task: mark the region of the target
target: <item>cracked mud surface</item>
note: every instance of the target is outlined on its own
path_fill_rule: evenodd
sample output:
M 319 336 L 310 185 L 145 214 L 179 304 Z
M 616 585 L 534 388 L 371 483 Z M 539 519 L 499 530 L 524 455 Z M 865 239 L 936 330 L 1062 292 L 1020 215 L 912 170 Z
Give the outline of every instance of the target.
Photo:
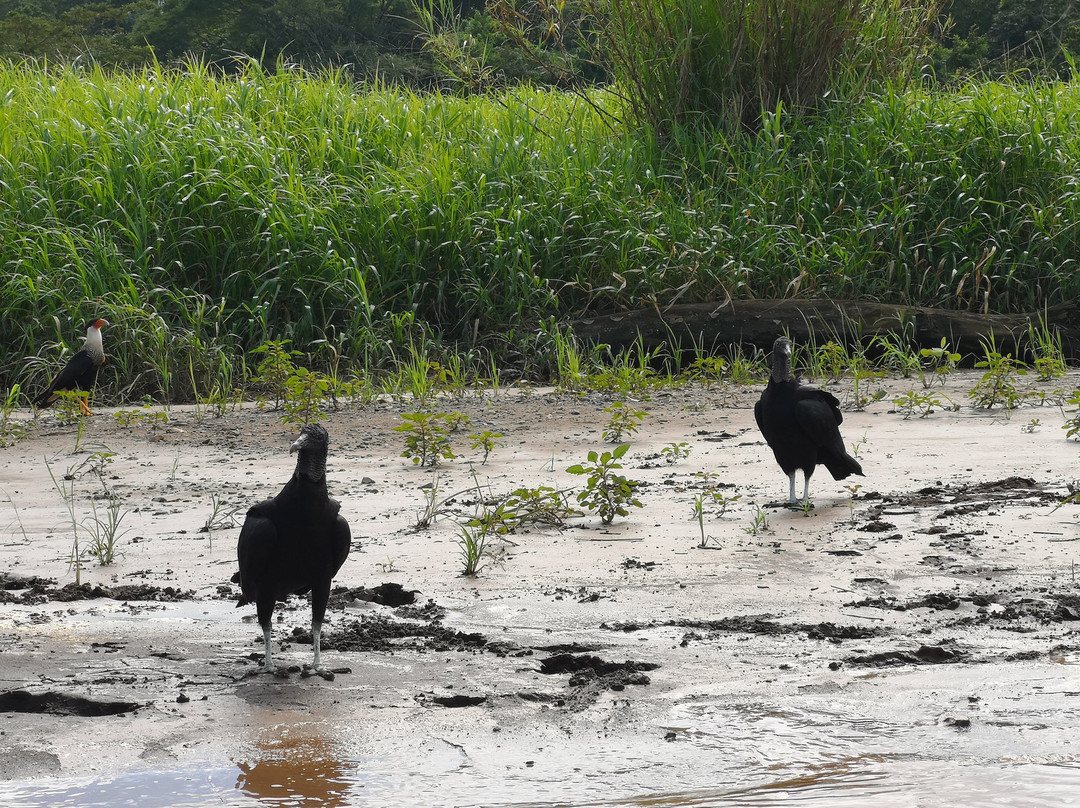
M 757 388 L 736 394 L 694 388 L 656 393 L 634 405 L 650 413 L 623 462 L 644 506 L 606 528 L 592 515 L 571 519 L 564 528 L 533 525 L 507 537 L 500 557 L 474 578 L 461 577 L 456 521 L 472 517 L 477 483 L 494 496 L 525 485 L 570 488 L 582 482 L 564 469 L 599 448 L 612 396 L 528 395 L 440 402 L 439 409 L 467 412 L 475 430 L 500 431 L 506 436 L 485 465 L 454 435 L 460 457 L 432 473 L 400 458 L 399 404 L 331 414 L 329 484 L 353 530 L 353 551 L 336 579 L 322 641 L 324 677 L 311 676 L 310 606 L 303 597 L 278 606 L 274 632 L 282 676 L 259 675 L 263 649 L 253 607 L 234 609 L 236 524 L 206 521 L 274 494 L 292 471 L 288 447 L 296 429 L 251 406 L 216 421 L 177 407 L 168 425 L 121 427 L 104 412 L 89 421 L 75 453 L 75 429 L 43 416 L 26 439 L 0 453 L 0 690 L 0 776 L 14 781 L 89 774 L 102 759 L 116 772 L 254 756 L 268 735 L 311 721 L 347 725 L 357 746 L 387 742 L 418 749 L 433 737 L 518 760 L 612 736 L 663 756 L 695 738 L 684 717 L 721 705 L 770 704 L 783 711 L 841 702 L 853 715 L 873 707 L 918 715 L 923 725 L 976 731 L 987 718 L 1029 726 L 1015 699 L 1057 693 L 1035 722 L 1075 731 L 1080 629 L 1080 507 L 1056 507 L 1080 472 L 1078 444 L 1065 441 L 1057 410 L 1039 409 L 1040 428 L 1025 432 L 1029 409 L 1011 415 L 967 409 L 904 422 L 885 402 L 845 414 L 844 438 L 857 444 L 867 477 L 835 483 L 823 469 L 811 481 L 812 510 L 773 506 L 788 486 L 752 422 Z M 100 449 L 115 453 L 103 482 L 85 475 L 77 481 L 76 503 L 84 519 L 105 484 L 126 509 L 120 554 L 110 567 L 87 563 L 78 585 L 69 566 L 72 525 L 43 460 L 62 470 Z M 704 549 L 691 505 L 710 483 L 740 497 L 722 517 L 707 516 Z M 432 483 L 452 498 L 431 528 L 414 529 Z M 678 441 L 690 446 L 690 457 L 668 465 L 659 450 Z M 750 531 L 758 504 L 769 517 L 766 531 Z M 961 401 L 967 377 L 949 395 Z

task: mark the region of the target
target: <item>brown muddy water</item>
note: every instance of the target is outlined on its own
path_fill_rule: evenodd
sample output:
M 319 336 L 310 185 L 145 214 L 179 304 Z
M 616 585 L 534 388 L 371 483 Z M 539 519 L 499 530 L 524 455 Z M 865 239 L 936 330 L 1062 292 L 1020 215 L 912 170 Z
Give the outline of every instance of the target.
M 205 806 L 445 806 L 768 806 L 909 808 L 915 806 L 1011 806 L 1025 808 L 1080 805 L 1080 717 L 1075 709 L 1080 658 L 1059 664 L 1056 676 L 1044 669 L 1016 681 L 1015 672 L 988 665 L 960 670 L 894 673 L 889 698 L 866 700 L 829 687 L 811 688 L 798 699 L 738 704 L 723 698 L 691 698 L 667 708 L 666 721 L 634 735 L 597 726 L 591 736 L 557 738 L 521 725 L 483 738 L 467 732 L 447 737 L 401 736 L 374 742 L 368 730 L 320 716 L 292 716 L 283 723 L 267 725 L 239 756 L 178 768 L 147 768 L 113 776 L 6 782 L 0 803 L 5 808 L 193 808 Z M 983 694 L 944 718 L 939 707 L 944 694 L 966 689 Z M 486 723 L 477 706 L 454 710 L 461 726 Z

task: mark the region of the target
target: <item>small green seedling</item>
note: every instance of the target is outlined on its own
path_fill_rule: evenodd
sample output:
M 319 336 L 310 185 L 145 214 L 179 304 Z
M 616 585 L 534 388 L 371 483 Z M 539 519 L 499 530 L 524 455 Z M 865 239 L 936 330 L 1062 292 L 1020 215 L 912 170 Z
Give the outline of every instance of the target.
M 767 515 L 760 505 L 755 504 L 752 522 L 750 526 L 743 528 L 744 532 L 750 535 L 758 535 L 769 529 L 769 523 Z
M 1017 388 L 1013 380 L 1014 375 L 1027 375 L 1022 363 L 1015 359 L 1009 354 L 1002 355 L 996 348 L 993 337 L 988 341 L 983 341 L 985 358 L 975 364 L 976 368 L 986 369 L 983 376 L 968 393 L 975 406 L 989 409 L 998 404 L 1006 409 L 1013 409 L 1023 404 L 1024 396 Z
M 862 484 L 851 484 L 843 486 L 849 493 L 849 504 L 850 520 L 853 525 L 854 523 L 854 504 L 855 498 L 858 492 L 862 488 Z
M 714 489 L 695 496 L 692 508 L 693 517 L 699 522 L 700 540 L 698 547 L 704 549 L 709 547 L 709 541 L 715 542 L 716 548 L 720 546 L 719 540 L 706 535 L 704 524 L 706 507 L 710 505 L 717 507 L 716 518 L 722 518 L 729 507 L 740 499 L 742 495 L 727 495 L 720 491 Z
M 168 412 L 164 409 L 156 409 L 151 403 L 147 402 L 137 409 L 120 409 L 113 415 L 119 426 L 128 427 L 138 423 L 149 423 L 156 431 L 157 425 L 169 423 Z
M 904 420 L 908 420 L 916 414 L 921 420 L 934 412 L 935 407 L 941 408 L 942 404 L 941 399 L 931 393 L 919 392 L 913 390 L 893 399 L 893 403 L 902 415 Z
M 668 464 L 673 464 L 689 456 L 691 450 L 689 446 L 686 442 L 682 442 L 676 443 L 672 442 L 661 449 L 660 454 Z
M 442 459 L 452 459 L 456 457 L 451 447 L 449 439 L 449 430 L 446 425 L 447 413 L 433 413 L 413 412 L 400 415 L 405 423 L 394 428 L 395 432 L 405 433 L 405 447 L 400 456 L 410 458 L 414 464 L 422 466 L 436 466 Z
M 587 456 L 588 464 L 575 464 L 567 469 L 568 473 L 587 476 L 585 489 L 577 494 L 577 502 L 589 510 L 596 510 L 600 515 L 604 525 L 610 524 L 616 516 L 628 516 L 628 507 L 642 507 L 641 503 L 634 494 L 634 489 L 641 484 L 615 472 L 623 466 L 618 462 L 630 448 L 629 444 L 623 444 L 610 451 L 599 453 L 590 450 Z
M 15 384 L 10 387 L 7 395 L 0 406 L 0 447 L 10 446 L 27 436 L 27 430 L 24 425 L 12 417 L 13 412 L 18 405 L 21 395 L 21 390 L 19 384 Z
M 1068 410 L 1063 412 L 1066 416 L 1065 424 L 1063 423 L 1062 428 L 1067 430 L 1065 438 L 1070 439 L 1076 437 L 1080 437 L 1080 389 L 1076 389 L 1066 400 L 1065 403 L 1070 404 L 1077 408 Z
M 112 564 L 115 559 L 118 541 L 129 531 L 120 531 L 120 525 L 127 514 L 127 510 L 121 510 L 121 503 L 117 498 L 110 498 L 103 515 L 99 512 L 96 502 L 91 502 L 92 516 L 81 525 L 89 535 L 89 544 L 84 550 L 98 559 L 99 565 L 106 566 Z
M 492 546 L 493 536 L 489 525 L 481 520 L 471 520 L 466 525 L 459 525 L 459 536 L 457 540 L 463 564 L 462 576 L 475 576 L 489 563 L 498 563 L 502 558 L 502 554 Z
M 919 367 L 920 379 L 924 388 L 929 388 L 937 378 L 944 386 L 947 375 L 956 369 L 957 364 L 961 358 L 960 354 L 950 350 L 946 338 L 942 337 L 939 347 L 921 349 L 920 354 L 926 362 Z
M 636 432 L 642 421 L 649 413 L 643 410 L 634 410 L 622 402 L 615 402 L 609 407 L 604 408 L 604 411 L 610 413 L 611 417 L 602 434 L 603 439 L 608 442 L 619 443 L 623 438 Z
M 504 446 L 505 444 L 499 439 L 504 437 L 503 433 L 485 430 L 468 436 L 472 442 L 471 447 L 474 450 L 480 449 L 484 452 L 481 464 L 485 464 L 490 454 L 496 446 Z

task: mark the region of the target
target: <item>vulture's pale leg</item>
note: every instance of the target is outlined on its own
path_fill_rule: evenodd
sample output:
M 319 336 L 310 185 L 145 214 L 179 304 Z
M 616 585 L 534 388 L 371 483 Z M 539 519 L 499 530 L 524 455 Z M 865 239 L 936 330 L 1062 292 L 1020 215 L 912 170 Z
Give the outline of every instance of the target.
M 792 504 L 796 503 L 796 480 L 795 482 L 796 473 L 793 471 L 788 475 L 789 479 L 789 498 L 788 502 Z
M 270 626 L 268 622 L 263 628 L 265 653 L 263 671 L 269 673 L 273 673 L 275 669 L 272 663 L 271 654 L 271 650 L 272 634 Z
M 313 666 L 316 670 L 320 668 L 320 648 L 321 630 L 322 626 L 321 622 L 317 622 L 313 621 L 312 626 L 313 650 Z

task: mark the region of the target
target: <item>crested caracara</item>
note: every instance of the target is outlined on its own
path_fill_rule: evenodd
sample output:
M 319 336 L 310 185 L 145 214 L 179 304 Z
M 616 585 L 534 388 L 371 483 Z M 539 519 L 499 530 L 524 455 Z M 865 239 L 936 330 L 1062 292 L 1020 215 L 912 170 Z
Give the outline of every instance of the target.
M 64 391 L 80 391 L 91 392 L 95 384 L 99 368 L 105 361 L 101 329 L 109 323 L 100 317 L 91 321 L 87 326 L 83 348 L 71 357 L 65 366 L 56 376 L 46 390 L 41 393 L 33 403 L 39 408 L 47 408 L 60 397 L 58 393 Z M 91 415 L 85 400 L 80 397 L 78 403 L 84 415 Z

